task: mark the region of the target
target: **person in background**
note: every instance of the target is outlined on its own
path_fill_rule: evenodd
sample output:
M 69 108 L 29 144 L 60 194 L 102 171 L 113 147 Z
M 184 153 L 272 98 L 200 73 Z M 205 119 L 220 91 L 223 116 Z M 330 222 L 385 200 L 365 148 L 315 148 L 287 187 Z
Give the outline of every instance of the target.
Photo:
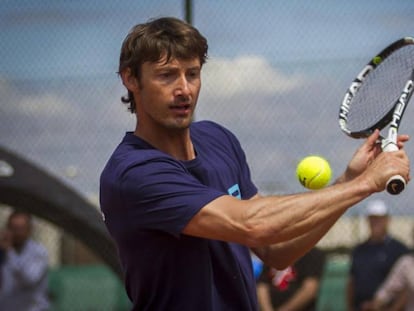
M 0 240 L 0 252 L 1 256 L 0 269 L 0 310 L 37 311 L 43 311 L 49 308 L 47 280 L 48 264 L 48 253 L 44 246 L 37 242 L 31 239 L 32 227 L 32 218 L 30 214 L 18 211 L 15 211 L 9 216 L 5 230 L 1 233 Z
M 325 264 L 325 255 L 323 251 L 315 247 L 289 267 L 283 270 L 278 270 L 272 267 L 265 266 L 257 283 L 257 289 L 259 305 L 262 311 L 315 311 L 319 288 Z
M 347 287 L 347 299 L 348 311 L 363 311 L 365 307 L 366 303 L 370 301 L 381 284 L 385 279 L 397 259 L 408 252 L 408 247 L 390 235 L 388 229 L 390 220 L 389 209 L 382 200 L 373 200 L 368 202 L 366 209 L 366 213 L 369 226 L 370 234 L 366 241 L 356 246 L 352 252 L 351 257 L 351 267 Z
M 401 256 L 394 265 L 384 282 L 376 292 L 373 300 L 365 304 L 365 310 L 370 311 L 390 311 L 399 310 L 396 308 L 393 309 L 388 307 L 392 301 L 398 301 L 399 303 L 398 307 L 405 311 L 410 311 L 414 310 L 414 250 L 412 249 L 409 254 Z M 413 239 L 414 237 L 414 229 L 413 231 Z M 395 306 L 398 303 L 394 303 Z

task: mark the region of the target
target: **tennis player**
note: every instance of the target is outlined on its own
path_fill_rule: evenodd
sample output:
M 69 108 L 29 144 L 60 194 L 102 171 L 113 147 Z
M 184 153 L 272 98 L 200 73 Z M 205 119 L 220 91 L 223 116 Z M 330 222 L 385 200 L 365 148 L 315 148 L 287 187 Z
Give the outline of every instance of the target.
M 253 250 L 265 263 L 278 269 L 283 269 L 311 249 L 347 209 L 374 193 L 383 191 L 387 180 L 397 173 L 409 180 L 409 160 L 404 150 L 382 154 L 376 143 L 380 132 L 374 132 L 355 153 L 344 173 L 333 185 L 318 191 L 290 195 L 261 197 L 252 180 L 244 152 L 237 138 L 227 129 L 211 121 L 192 122 L 201 86 L 201 71 L 207 57 L 208 43 L 199 31 L 183 21 L 173 18 L 160 18 L 133 27 L 123 42 L 120 58 L 119 73 L 129 94 L 121 99 L 137 117 L 136 130 L 127 133 L 110 158 L 102 173 L 100 181 L 100 201 L 106 224 L 118 247 L 125 278 L 126 290 L 133 303 L 133 310 L 226 310 L 258 310 L 255 283 L 249 249 Z M 398 144 L 401 148 L 409 136 L 400 135 Z

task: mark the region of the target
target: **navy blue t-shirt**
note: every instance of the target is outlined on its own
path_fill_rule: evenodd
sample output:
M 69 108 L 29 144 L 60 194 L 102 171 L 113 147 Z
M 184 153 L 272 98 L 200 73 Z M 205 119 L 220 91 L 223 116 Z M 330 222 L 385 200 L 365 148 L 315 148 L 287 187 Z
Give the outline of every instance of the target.
M 234 135 L 224 128 L 210 121 L 202 121 L 191 124 L 190 133 L 197 157 L 190 161 L 179 161 L 167 154 L 156 149 L 132 133 L 127 133 L 112 155 L 102 173 L 100 183 L 100 201 L 106 224 L 110 233 L 116 241 L 125 276 L 126 291 L 133 302 L 133 310 L 195 310 L 199 311 L 206 310 L 257 310 L 256 288 L 249 249 L 239 244 L 193 237 L 181 233 L 182 229 L 201 208 L 218 197 L 229 194 L 242 199 L 249 199 L 258 192 L 251 180 L 250 173 L 243 150 Z

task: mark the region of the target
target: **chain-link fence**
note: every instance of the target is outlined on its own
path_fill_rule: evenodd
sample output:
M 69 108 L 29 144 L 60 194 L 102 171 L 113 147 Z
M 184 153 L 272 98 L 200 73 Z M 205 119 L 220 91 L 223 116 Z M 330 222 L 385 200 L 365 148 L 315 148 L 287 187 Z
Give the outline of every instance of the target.
M 373 54 L 401 36 L 414 35 L 414 2 L 408 0 L 330 1 L 326 0 L 306 1 L 207 1 L 195 0 L 190 3 L 192 23 L 209 39 L 209 59 L 203 70 L 203 84 L 195 119 L 212 119 L 228 127 L 238 136 L 245 149 L 255 183 L 264 194 L 284 194 L 305 191 L 294 176 L 298 160 L 309 154 L 320 154 L 330 161 L 335 179 L 341 174 L 360 141 L 350 139 L 340 132 L 337 120 L 339 104 L 352 79 Z M 0 146 L 19 154 L 59 179 L 98 207 L 98 180 L 103 166 L 125 131 L 134 129 L 135 119 L 119 101 L 125 91 L 116 73 L 121 42 L 132 26 L 153 17 L 165 16 L 186 17 L 185 1 L 176 0 L 82 1 L 6 1 L 0 2 Z M 91 252 L 75 239 L 60 229 L 41 220 L 36 236 L 49 248 L 51 268 L 57 269 L 63 265 L 101 262 Z M 361 203 L 345 214 L 319 244 L 324 249 L 350 248 L 368 235 Z M 414 193 L 411 185 L 399 196 L 377 194 L 394 210 L 391 232 L 411 246 L 411 240 Z M 402 123 L 402 130 L 412 135 L 414 110 L 409 107 Z M 407 152 L 414 157 L 414 144 L 408 143 Z M 5 219 L 9 209 L 5 207 L 0 219 Z

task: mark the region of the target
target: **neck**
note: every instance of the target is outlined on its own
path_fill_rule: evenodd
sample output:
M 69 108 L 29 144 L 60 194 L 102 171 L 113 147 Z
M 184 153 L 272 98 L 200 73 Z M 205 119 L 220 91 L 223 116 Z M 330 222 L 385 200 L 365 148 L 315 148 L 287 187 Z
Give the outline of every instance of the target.
M 160 132 L 154 131 L 153 132 L 143 131 L 141 129 L 137 128 L 133 134 L 143 139 L 157 149 L 166 153 L 178 160 L 186 161 L 191 160 L 195 158 L 195 154 L 194 147 L 191 140 L 190 135 L 190 128 Z
M 370 240 L 375 243 L 381 242 L 384 242 L 386 239 L 387 235 L 382 235 L 380 236 L 372 236 L 371 235 Z

